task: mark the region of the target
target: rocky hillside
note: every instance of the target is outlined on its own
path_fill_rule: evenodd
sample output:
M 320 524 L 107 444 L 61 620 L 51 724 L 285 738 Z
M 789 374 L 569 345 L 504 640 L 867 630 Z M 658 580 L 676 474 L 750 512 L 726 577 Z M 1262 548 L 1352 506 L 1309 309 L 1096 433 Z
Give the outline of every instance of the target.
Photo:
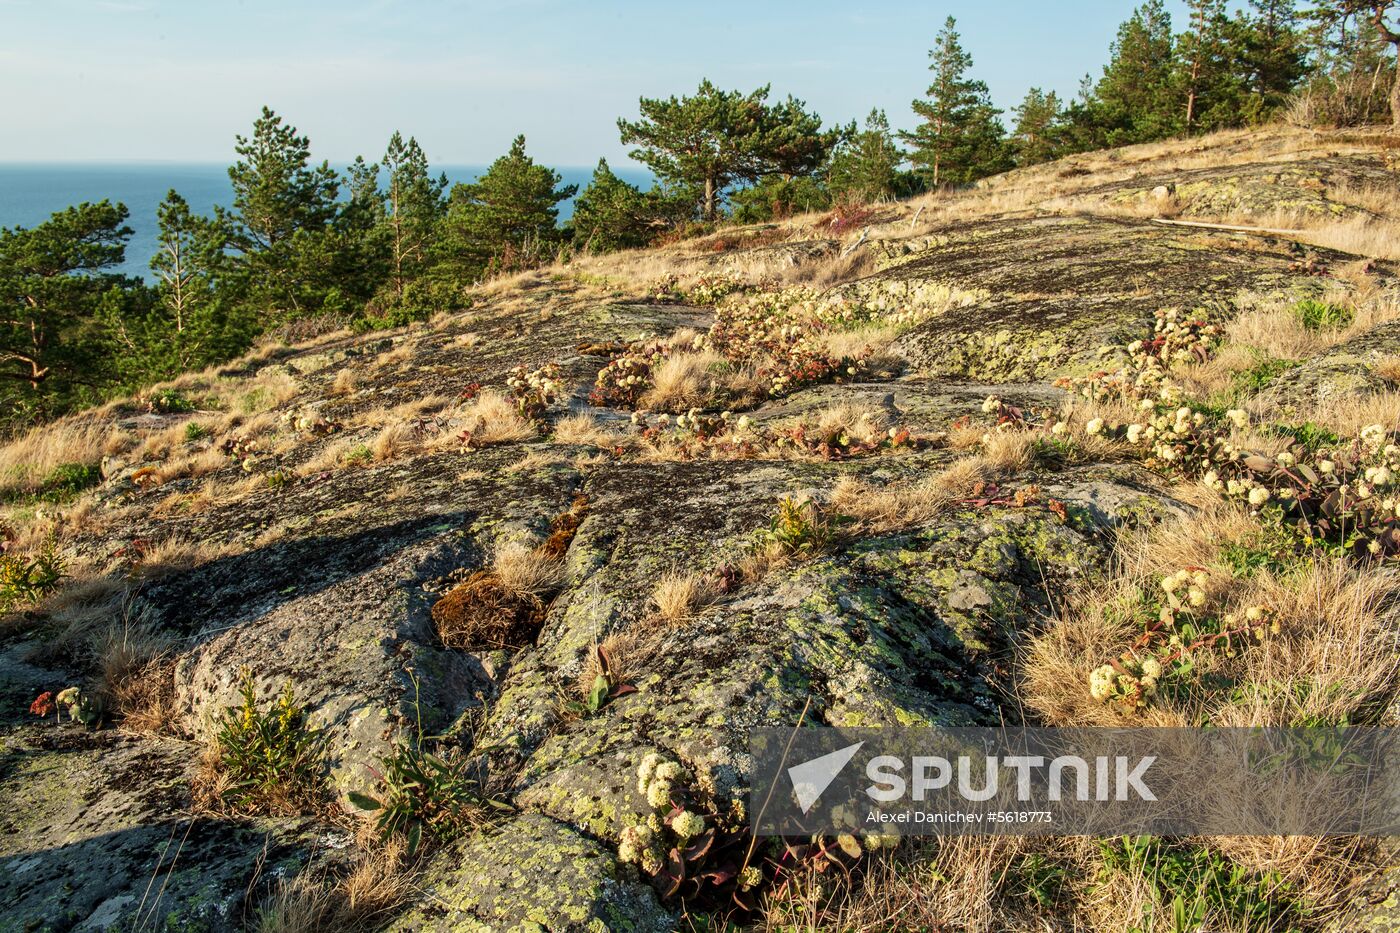
M 314 335 L 37 430 L 0 451 L 5 534 L 0 674 L 0 930 L 661 930 L 702 925 L 997 929 L 1119 928 L 1171 912 L 1169 877 L 1086 841 L 1031 840 L 753 854 L 744 835 L 748 729 L 796 724 L 1394 723 L 1396 432 L 1400 425 L 1400 180 L 1393 137 L 1268 130 L 1082 156 L 996 178 L 968 192 L 716 234 L 651 251 L 596 257 L 488 284 L 460 312 L 399 330 Z M 1238 867 L 1244 880 L 1200 909 L 1204 929 L 1358 928 L 1357 909 L 1378 923 L 1390 900 L 1385 854 L 1359 842 L 1211 840 L 1153 848 L 1158 863 Z M 1117 604 L 1167 600 L 1164 612 L 1218 612 L 1256 647 L 1229 654 L 1198 643 L 1191 673 Z M 1334 478 L 1366 485 L 1361 501 L 1328 499 Z M 1184 603 L 1158 584 L 1177 573 L 1201 597 Z M 1106 679 L 1098 672 L 1133 643 L 1139 650 Z

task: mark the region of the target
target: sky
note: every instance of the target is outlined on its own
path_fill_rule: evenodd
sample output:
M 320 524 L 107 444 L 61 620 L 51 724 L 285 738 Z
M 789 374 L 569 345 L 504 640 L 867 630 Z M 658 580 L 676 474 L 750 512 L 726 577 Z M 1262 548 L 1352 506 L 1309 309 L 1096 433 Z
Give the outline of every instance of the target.
M 4 0 L 0 4 L 0 161 L 231 161 L 234 134 L 246 133 L 265 103 L 310 137 L 315 156 L 344 163 L 361 153 L 376 159 L 394 129 L 417 137 L 433 163 L 483 164 L 502 154 L 520 132 L 535 160 L 554 165 L 626 164 L 615 119 L 637 117 L 637 98 L 688 93 L 705 77 L 722 87 L 746 90 L 771 82 L 773 97 L 798 96 L 830 123 L 865 117 L 872 107 L 884 108 L 896 128 L 913 124 L 909 103 L 928 85 L 927 52 L 947 15 L 956 16 L 963 43 L 997 105 L 1009 110 L 1032 85 L 1072 97 L 1086 71 L 1098 76 L 1119 23 L 1130 14 L 1134 0 L 947 0 L 943 2 L 820 0 L 647 0 Z M 1186 18 L 1182 2 L 1168 3 L 1178 30 Z

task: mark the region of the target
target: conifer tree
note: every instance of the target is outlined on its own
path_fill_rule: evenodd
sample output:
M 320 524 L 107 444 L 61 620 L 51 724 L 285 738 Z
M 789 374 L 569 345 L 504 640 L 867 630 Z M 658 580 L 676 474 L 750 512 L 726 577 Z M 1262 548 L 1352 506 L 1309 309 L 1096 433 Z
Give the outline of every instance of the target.
M 1288 96 L 1307 73 L 1308 67 L 1305 40 L 1294 0 L 1250 0 L 1251 14 L 1237 17 L 1236 53 L 1239 61 L 1239 68 L 1247 90 L 1257 102 L 1254 106 L 1260 119 L 1276 112 L 1287 102 Z
M 588 251 L 600 252 L 639 247 L 649 242 L 654 226 L 660 219 L 646 194 L 637 187 L 626 182 L 613 173 L 605 159 L 600 159 L 589 184 L 577 198 L 569 225 L 573 231 L 575 246 Z
M 863 131 L 856 132 L 854 121 L 850 126 L 847 139 L 832 154 L 827 172 L 828 182 L 833 198 L 839 200 L 852 200 L 865 203 L 886 200 L 896 196 L 899 189 L 899 169 L 905 158 L 895 143 L 886 114 L 882 110 L 872 109 L 865 122 Z
M 992 107 L 986 83 L 967 77 L 973 58 L 962 48 L 954 17 L 949 16 L 929 55 L 933 81 L 926 93 L 926 100 L 915 100 L 911 105 L 923 122 L 915 131 L 900 134 L 912 147 L 910 159 L 925 175 L 932 186 L 965 183 L 1008 168 L 1009 160 L 1003 138 L 1005 132 L 998 118 L 1000 111 Z
M 435 228 L 445 209 L 444 192 L 447 187 L 446 175 L 431 176 L 426 156 L 413 136 L 405 143 L 400 133 L 396 131 L 391 137 L 382 163 L 387 175 L 387 188 L 385 194 L 385 220 L 389 236 L 390 283 L 396 294 L 401 296 L 406 285 L 420 274 L 426 265 Z
M 129 299 L 141 298 L 139 283 L 111 271 L 124 260 L 126 243 L 133 231 L 124 224 L 129 214 L 125 206 L 105 201 L 71 206 L 32 228 L 0 229 L 0 394 L 11 416 L 27 412 L 54 413 L 110 380 L 110 358 L 101 352 L 101 319 L 104 314 L 124 312 Z
M 698 194 L 698 207 L 704 220 L 715 220 L 726 190 L 736 182 L 755 182 L 768 175 L 786 181 L 812 174 L 823 164 L 840 135 L 820 132 L 821 118 L 805 109 L 803 102 L 790 97 L 781 104 L 767 105 L 768 85 L 751 92 L 723 91 L 704 79 L 694 96 L 639 100 L 640 121 L 617 120 L 622 143 L 637 146 L 629 155 L 648 166 L 660 179 L 679 190 L 694 189 Z
M 309 140 L 265 106 L 250 137 L 237 136 L 235 150 L 240 159 L 228 170 L 233 190 L 232 211 L 215 212 L 225 227 L 227 239 L 239 262 L 233 267 L 244 298 L 265 313 L 287 316 L 317 311 L 335 284 L 336 245 L 324 237 L 338 213 L 339 178 L 327 162 L 312 165 Z
M 1062 148 L 1062 109 L 1055 91 L 1045 92 L 1033 86 L 1014 110 L 1016 122 L 1011 138 L 1015 151 L 1016 164 L 1023 166 L 1041 163 L 1058 157 Z
M 1400 59 L 1400 0 L 1320 0 L 1312 9 L 1311 14 L 1326 27 L 1344 25 L 1352 20 L 1357 24 L 1356 34 L 1364 30 L 1382 42 L 1391 45 L 1391 60 Z M 1391 63 L 1388 102 L 1392 125 L 1400 129 L 1400 66 Z
M 1097 145 L 1114 146 L 1162 138 L 1179 131 L 1185 108 L 1177 108 L 1174 49 L 1170 17 L 1160 0 L 1145 0 L 1120 27 L 1110 52 L 1110 60 L 1094 90 L 1091 107 L 1098 132 Z
M 577 185 L 561 186 L 562 177 L 547 167 L 535 164 L 525 151 L 525 136 L 517 136 L 507 154 L 497 159 L 475 183 L 454 185 L 440 231 L 439 255 L 455 266 L 459 274 L 470 278 L 493 263 L 500 268 L 526 267 L 543 259 L 549 248 L 561 238 L 557 225 L 559 203 L 574 196 Z
M 1224 0 L 1187 0 L 1190 13 L 1190 28 L 1177 39 L 1176 49 L 1180 62 L 1180 84 L 1184 98 L 1183 128 L 1189 133 L 1198 129 L 1210 129 L 1229 124 L 1238 113 L 1237 102 L 1233 95 L 1230 51 L 1227 44 L 1226 33 L 1228 26 Z

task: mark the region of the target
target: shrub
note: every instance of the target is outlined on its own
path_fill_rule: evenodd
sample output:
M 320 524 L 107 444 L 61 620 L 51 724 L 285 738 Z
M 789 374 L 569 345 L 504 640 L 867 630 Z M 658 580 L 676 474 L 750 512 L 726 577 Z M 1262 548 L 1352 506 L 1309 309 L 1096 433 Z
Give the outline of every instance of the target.
M 57 465 L 44 477 L 40 490 L 40 497 L 52 501 L 58 501 L 69 498 L 99 483 L 102 478 L 100 467 L 96 464 L 71 462 Z
M 195 411 L 196 405 L 179 392 L 173 389 L 164 389 L 156 392 L 145 400 L 146 409 L 153 413 L 181 413 Z
M 6 613 L 17 607 L 31 603 L 54 591 L 65 576 L 65 563 L 57 552 L 55 542 L 51 539 L 42 546 L 37 554 L 28 558 L 16 553 L 0 553 L 0 613 Z
M 808 501 L 800 502 L 790 497 L 781 500 L 776 514 L 767 528 L 761 529 L 755 534 L 754 548 L 759 554 L 803 560 L 816 556 L 829 545 L 833 537 L 833 522 L 819 511 L 813 502 Z
M 348 794 L 351 803 L 363 811 L 375 813 L 376 828 L 384 839 L 404 838 L 410 857 L 417 852 L 425 834 L 433 841 L 444 842 L 489 824 L 494 815 L 512 810 L 510 806 L 487 795 L 483 776 L 484 766 L 479 757 L 476 762 L 457 754 L 438 755 L 426 750 L 424 743 L 441 737 L 423 737 L 420 720 L 411 741 L 397 744 L 393 754 L 383 761 L 383 770 L 374 772 L 378 780 L 376 795 L 353 792 Z M 417 697 L 418 681 L 413 679 L 415 713 L 420 713 Z M 478 755 L 488 752 L 490 748 L 477 748 Z
M 1299 323 L 1308 331 L 1338 330 L 1349 326 L 1354 318 L 1354 312 L 1349 308 L 1317 300 L 1307 299 L 1299 302 L 1294 306 L 1293 312 Z
M 240 705 L 227 708 L 219 719 L 215 733 L 216 767 L 219 775 L 217 801 L 232 813 L 260 812 L 295 813 L 318 800 L 323 789 L 324 767 L 322 753 L 323 733 L 309 727 L 305 709 L 296 702 L 291 683 L 286 683 L 268 711 L 258 707 L 255 684 L 251 672 L 245 668 L 240 672 Z

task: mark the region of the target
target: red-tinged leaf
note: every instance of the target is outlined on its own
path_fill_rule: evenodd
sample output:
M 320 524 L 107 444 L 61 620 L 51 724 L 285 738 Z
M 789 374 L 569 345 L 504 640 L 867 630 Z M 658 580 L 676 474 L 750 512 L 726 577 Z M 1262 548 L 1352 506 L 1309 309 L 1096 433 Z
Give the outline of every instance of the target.
M 685 850 L 683 854 L 687 861 L 694 861 L 702 857 L 709 852 L 715 841 L 715 833 L 713 828 L 709 828 L 692 842 Z
M 609 699 L 614 699 L 629 694 L 637 693 L 638 691 L 635 686 L 629 683 L 621 683 L 616 685 L 608 696 Z

